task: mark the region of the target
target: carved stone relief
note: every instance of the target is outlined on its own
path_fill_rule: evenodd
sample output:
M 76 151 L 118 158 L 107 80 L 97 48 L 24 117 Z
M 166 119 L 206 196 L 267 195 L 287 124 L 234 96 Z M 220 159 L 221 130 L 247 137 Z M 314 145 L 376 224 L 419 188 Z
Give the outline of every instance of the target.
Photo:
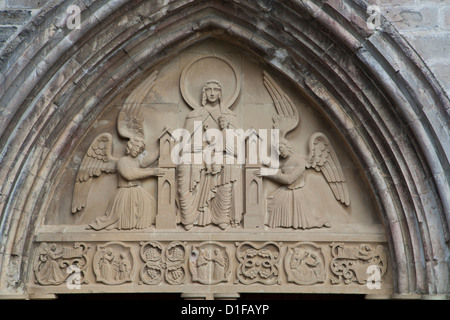
M 186 275 L 185 263 L 187 254 L 185 244 L 180 242 L 173 242 L 168 245 L 165 250 L 159 242 L 152 241 L 148 242 L 141 242 L 141 247 L 140 254 L 142 259 L 145 263 L 140 270 L 140 278 L 143 283 L 153 285 L 160 284 L 164 277 L 168 283 L 174 285 L 183 283 Z
M 157 72 L 145 80 L 127 99 L 117 119 L 117 130 L 121 137 L 128 139 L 126 152 L 126 156 L 115 158 L 112 154 L 112 135 L 104 132 L 95 138 L 84 157 L 77 175 L 74 190 L 72 208 L 72 212 L 76 213 L 83 210 L 86 205 L 86 201 L 93 178 L 99 176 L 103 173 L 117 173 L 118 181 L 118 189 L 112 196 L 105 214 L 95 219 L 89 226 L 94 230 L 109 229 L 127 230 L 132 229 L 143 229 L 155 223 L 156 211 L 156 201 L 146 190 L 141 187 L 141 180 L 154 176 L 164 175 L 164 172 L 157 168 L 148 168 L 157 160 L 158 154 L 154 153 L 147 154 L 145 147 L 144 130 L 143 125 L 144 119 L 140 105 L 147 89 L 153 85 Z
M 141 242 L 141 246 L 140 255 L 142 259 L 145 263 L 140 270 L 140 278 L 143 283 L 148 284 L 155 285 L 160 283 L 163 278 L 163 274 L 165 266 L 163 256 L 163 248 L 161 244 L 157 242 L 152 241 L 150 242 Z
M 268 242 L 261 244 L 256 244 L 248 242 L 245 242 L 237 245 L 236 255 L 239 262 L 237 273 L 237 277 L 240 282 L 244 284 L 250 284 L 258 282 L 269 285 L 277 283 L 279 278 L 279 267 L 280 253 L 281 249 L 279 244 L 272 242 Z
M 180 89 L 184 99 L 192 111 L 187 113 L 181 139 L 167 127 L 158 137 L 159 149 L 149 153 L 145 150 L 144 117 L 141 106 L 144 99 L 156 82 L 158 71 L 154 72 L 128 96 L 117 118 L 117 129 L 119 136 L 128 140 L 125 157 L 115 158 L 112 154 L 113 139 L 111 133 L 103 133 L 97 136 L 88 148 L 77 174 L 73 195 L 72 212 L 80 214 L 86 205 L 86 201 L 93 179 L 103 174 L 117 173 L 118 188 L 111 198 L 105 214 L 97 218 L 88 225 L 94 230 L 109 229 L 129 230 L 146 228 L 154 225 L 162 229 L 174 229 L 179 221 L 187 231 L 196 226 L 203 227 L 211 224 L 223 229 L 240 226 L 247 209 L 249 221 L 245 228 L 262 227 L 263 215 L 262 188 L 266 179 L 282 185 L 268 197 L 267 212 L 267 225 L 271 228 L 287 228 L 302 229 L 330 227 L 330 222 L 322 216 L 311 199 L 316 190 L 311 189 L 305 182 L 305 171 L 310 168 L 322 173 L 337 200 L 346 206 L 350 206 L 350 196 L 340 162 L 330 141 L 324 133 L 316 132 L 309 138 L 309 154 L 305 156 L 297 155 L 286 137 L 288 133 L 296 129 L 300 122 L 300 116 L 294 103 L 265 70 L 260 79 L 272 99 L 275 109 L 272 128 L 260 128 L 264 130 L 272 130 L 271 157 L 262 160 L 260 150 L 262 141 L 254 129 L 245 132 L 241 127 L 242 119 L 230 108 L 241 93 L 240 76 L 233 64 L 228 59 L 218 56 L 204 56 L 190 62 L 184 69 L 180 77 Z M 158 175 L 157 202 L 141 185 L 142 180 Z M 208 71 L 218 65 L 222 65 L 222 74 L 214 74 L 222 79 L 210 79 Z M 182 155 L 172 152 L 178 143 L 182 144 Z M 255 162 L 249 160 L 256 153 Z
M 193 280 L 203 284 L 216 284 L 222 282 L 227 282 L 230 272 L 231 265 L 230 264 L 230 258 L 225 247 L 216 243 L 204 243 L 192 247 L 189 259 L 189 266 Z
M 185 243 L 177 242 L 173 242 L 167 246 L 166 251 L 166 262 L 167 268 L 165 278 L 167 282 L 173 285 L 180 284 L 184 281 L 186 274 L 185 263 L 187 256 L 187 252 L 186 248 Z
M 54 204 L 52 212 L 64 212 L 69 217 L 49 219 L 56 229 L 60 227 L 72 235 L 70 239 L 84 239 L 88 236 L 96 250 L 89 257 L 84 253 L 62 254 L 71 247 L 37 242 L 38 253 L 33 266 L 35 286 L 62 286 L 68 276 L 63 268 L 72 263 L 81 269 L 83 285 L 93 284 L 106 287 L 106 291 L 129 286 L 136 290 L 156 292 L 162 286 L 166 292 L 176 291 L 176 286 L 188 286 L 190 290 L 207 285 L 247 287 L 252 286 L 275 287 L 283 284 L 295 292 L 322 286 L 332 289 L 350 285 L 364 286 L 369 264 L 378 266 L 383 277 L 387 269 L 387 261 L 382 249 L 371 249 L 373 244 L 365 245 L 366 237 L 383 246 L 382 232 L 372 227 L 374 208 L 368 206 L 363 192 L 357 192 L 361 182 L 342 145 L 314 109 L 309 107 L 280 77 L 235 51 L 223 54 L 194 50 L 153 70 L 133 88 L 100 116 L 108 119 L 83 138 L 66 168 L 76 168 L 66 178 L 74 188 L 55 190 L 55 204 L 61 199 L 67 210 Z M 352 244 L 337 244 L 343 235 L 362 248 L 354 249 Z M 352 223 L 357 217 L 364 228 L 356 228 Z M 67 192 L 71 193 L 71 204 L 66 204 Z M 370 207 L 369 218 L 364 217 L 366 208 Z
M 109 285 L 118 285 L 127 282 L 132 281 L 132 277 L 135 262 L 129 246 L 122 243 L 111 242 L 104 245 L 99 245 L 93 259 L 93 267 L 97 282 L 102 282 Z
M 321 283 L 325 282 L 326 271 L 325 270 L 325 259 L 320 247 L 319 247 L 312 243 L 301 243 L 295 246 L 288 246 L 284 262 L 288 282 L 294 282 L 301 285 L 311 285 L 317 283 Z
M 76 243 L 71 247 L 62 246 L 55 243 L 46 243 L 44 242 L 39 245 L 35 254 L 34 261 L 34 273 L 36 282 L 41 285 L 59 285 L 67 281 L 76 268 L 79 283 L 88 283 L 85 277 L 87 266 L 87 252 L 90 247 L 91 246 L 84 243 Z
M 223 230 L 230 226 L 236 227 L 240 224 L 244 211 L 243 196 L 243 168 L 236 162 L 237 152 L 236 147 L 222 140 L 226 136 L 226 130 L 239 128 L 237 114 L 230 109 L 239 94 L 240 88 L 240 77 L 232 63 L 223 57 L 207 56 L 192 61 L 183 71 L 180 81 L 181 91 L 186 102 L 193 110 L 187 114 L 184 128 L 188 131 L 190 137 L 195 138 L 196 133 L 206 137 L 204 142 L 194 143 L 186 156 L 195 164 L 183 164 L 178 167 L 178 193 L 180 200 L 181 222 L 188 231 L 194 226 L 205 226 L 211 224 L 217 225 Z M 210 79 L 207 73 L 198 71 L 204 69 L 214 68 L 221 64 L 224 72 L 220 75 L 216 74 L 220 79 Z M 226 83 L 233 87 L 227 86 L 223 87 L 222 83 Z M 215 134 L 214 140 L 211 133 Z M 201 161 L 195 161 L 198 157 Z M 220 143 L 216 140 L 220 138 Z
M 387 265 L 387 260 L 385 251 L 382 246 L 378 246 L 374 249 L 369 244 L 362 244 L 358 246 L 353 246 L 342 243 L 330 243 L 333 260 L 332 258 L 330 265 L 332 272 L 335 276 L 331 280 L 333 284 L 338 284 L 342 283 L 349 284 L 355 282 L 361 284 L 365 284 L 368 278 L 367 274 L 368 274 L 369 267 L 373 266 L 377 268 L 380 279 L 386 273 Z
M 243 287 L 263 286 L 270 292 L 270 288 L 282 285 L 289 286 L 291 290 L 308 292 L 318 287 L 341 290 L 346 287 L 351 286 L 360 292 L 378 293 L 372 291 L 371 284 L 380 290 L 389 290 L 388 263 L 383 244 L 353 243 L 276 242 L 252 241 L 239 242 L 225 241 L 186 242 L 180 241 L 142 241 L 138 242 L 110 242 L 94 244 L 78 243 L 59 245 L 52 243 L 40 243 L 35 252 L 33 267 L 34 275 L 34 288 L 41 290 L 45 288 L 57 287 L 64 292 L 70 291 L 70 276 L 77 280 L 79 292 L 89 292 L 91 285 L 104 286 L 104 292 L 118 287 L 131 286 L 135 291 L 151 292 L 163 287 L 166 292 L 179 291 L 180 286 L 193 290 L 198 290 L 198 286 L 220 284 L 237 288 L 244 291 Z M 89 253 L 89 247 L 96 247 L 96 251 Z M 139 255 L 140 259 L 135 259 L 135 253 Z
M 280 137 L 279 144 L 271 146 L 279 151 L 280 163 L 275 174 L 271 173 L 264 176 L 283 185 L 269 197 L 268 212 L 268 225 L 273 228 L 279 227 L 301 229 L 329 227 L 331 223 L 318 214 L 312 201 L 312 193 L 318 191 L 309 189 L 305 182 L 305 170 L 311 168 L 323 173 L 337 200 L 348 206 L 350 202 L 349 194 L 341 166 L 334 150 L 325 134 L 318 132 L 313 134 L 309 140 L 310 153 L 305 157 L 294 153 L 290 142 L 286 139 L 286 135 L 291 131 L 296 128 L 300 120 L 297 110 L 289 97 L 280 88 L 267 73 L 264 73 L 264 83 L 271 95 L 277 108 L 277 113 L 273 116 L 274 128 L 279 130 Z M 256 171 L 255 175 L 262 175 L 263 171 Z

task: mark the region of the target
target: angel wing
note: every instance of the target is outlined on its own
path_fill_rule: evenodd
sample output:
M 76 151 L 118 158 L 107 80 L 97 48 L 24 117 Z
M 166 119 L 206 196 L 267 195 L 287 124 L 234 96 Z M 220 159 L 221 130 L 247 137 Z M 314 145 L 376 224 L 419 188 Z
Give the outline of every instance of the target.
M 309 154 L 307 157 L 307 168 L 312 168 L 317 171 L 321 171 L 326 179 L 336 199 L 342 203 L 348 206 L 350 202 L 349 194 L 347 184 L 343 173 L 342 168 L 334 149 L 329 140 L 323 133 L 317 132 L 312 135 L 309 140 Z
M 280 130 L 280 138 L 285 138 L 286 134 L 294 129 L 298 126 L 300 118 L 296 108 L 294 104 L 287 94 L 286 95 L 283 91 L 269 75 L 266 71 L 263 71 L 263 82 L 271 97 L 274 102 L 277 113 L 273 118 L 274 124 L 274 128 Z
M 144 129 L 143 124 L 144 118 L 141 105 L 145 97 L 154 85 L 158 72 L 154 71 L 151 75 L 140 84 L 127 98 L 122 109 L 118 115 L 117 124 L 117 129 L 120 136 L 129 139 L 136 137 L 144 138 Z
M 96 137 L 89 147 L 83 159 L 76 178 L 72 201 L 72 214 L 82 210 L 85 206 L 90 187 L 92 183 L 92 178 L 100 176 L 103 173 L 115 173 L 117 159 L 112 156 L 112 135 L 108 133 L 102 133 Z

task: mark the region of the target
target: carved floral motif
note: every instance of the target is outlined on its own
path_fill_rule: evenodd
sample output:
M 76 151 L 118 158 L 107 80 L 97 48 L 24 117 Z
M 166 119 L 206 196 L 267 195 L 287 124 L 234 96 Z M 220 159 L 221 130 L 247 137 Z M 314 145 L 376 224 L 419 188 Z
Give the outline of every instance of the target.
M 168 243 L 155 241 L 141 241 L 137 249 L 137 243 L 110 242 L 97 245 L 97 249 L 93 256 L 88 256 L 87 252 L 91 245 L 84 243 L 75 243 L 72 247 L 43 242 L 38 246 L 34 259 L 33 268 L 36 284 L 44 286 L 60 285 L 76 275 L 79 284 L 89 284 L 86 274 L 89 266 L 92 265 L 96 282 L 106 285 L 119 285 L 127 283 L 133 284 L 135 270 L 139 270 L 139 284 L 152 285 L 182 285 L 198 283 L 208 285 L 214 285 L 222 283 L 251 285 L 259 283 L 266 285 L 289 283 L 301 286 L 339 285 L 343 286 L 353 284 L 365 286 L 370 284 L 374 287 L 379 285 L 387 271 L 387 259 L 385 249 L 382 245 L 343 243 L 319 244 L 311 242 L 286 243 L 270 242 L 237 242 L 230 248 L 231 242 L 204 242 L 188 246 L 187 242 L 173 241 Z M 133 253 L 138 249 L 141 260 L 136 260 Z M 192 277 L 187 277 L 187 267 Z
M 353 246 L 342 243 L 331 243 L 332 259 L 330 265 L 332 273 L 336 276 L 331 279 L 332 284 L 339 284 L 343 282 L 346 284 L 354 283 L 365 284 L 368 279 L 368 271 L 371 266 L 375 266 L 379 270 L 380 280 L 386 272 L 387 268 L 387 259 L 385 251 L 382 246 L 377 246 L 374 250 L 370 244 L 361 244 L 358 246 Z
M 158 242 L 154 241 L 148 242 L 141 242 L 140 256 L 145 263 L 140 270 L 140 278 L 143 283 L 153 285 L 161 283 L 164 277 L 169 284 L 183 284 L 186 275 L 185 264 L 187 254 L 185 244 L 177 241 L 171 242 L 164 250 L 162 245 Z
M 161 244 L 152 240 L 151 242 L 141 242 L 140 256 L 145 263 L 142 267 L 140 271 L 140 278 L 143 283 L 153 285 L 158 284 L 162 281 L 163 277 L 163 271 L 165 266 L 163 259 L 163 248 Z
M 277 283 L 279 279 L 279 264 L 281 247 L 282 246 L 274 242 L 267 242 L 260 245 L 249 242 L 245 242 L 237 245 L 236 254 L 239 264 L 237 270 L 237 277 L 240 282 L 244 284 L 250 284 L 258 282 L 269 285 Z

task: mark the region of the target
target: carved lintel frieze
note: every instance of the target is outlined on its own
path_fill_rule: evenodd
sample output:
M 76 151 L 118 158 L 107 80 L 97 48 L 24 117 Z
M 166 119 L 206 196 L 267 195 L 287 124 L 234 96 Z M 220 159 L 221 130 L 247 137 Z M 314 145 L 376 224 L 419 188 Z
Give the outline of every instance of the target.
M 190 240 L 186 241 L 161 239 L 142 241 L 119 241 L 95 243 L 58 243 L 42 242 L 38 244 L 33 264 L 34 280 L 32 287 L 51 290 L 53 286 L 66 293 L 68 289 L 76 288 L 89 293 L 92 285 L 98 288 L 103 285 L 105 292 L 115 292 L 118 285 L 121 289 L 151 292 L 179 292 L 182 287 L 191 290 L 206 285 L 219 288 L 227 288 L 238 287 L 244 291 L 254 286 L 263 286 L 268 288 L 275 285 L 285 286 L 292 292 L 323 292 L 327 290 L 331 292 L 348 292 L 349 288 L 357 288 L 358 292 L 388 292 L 392 289 L 390 275 L 386 276 L 388 263 L 385 244 L 380 242 L 352 242 L 348 243 L 323 241 L 316 242 L 300 241 L 277 242 L 271 241 L 252 241 L 234 242 L 229 240 L 209 241 Z M 79 280 L 75 283 L 82 286 L 71 286 L 72 280 Z M 88 252 L 89 247 L 95 247 L 96 251 Z

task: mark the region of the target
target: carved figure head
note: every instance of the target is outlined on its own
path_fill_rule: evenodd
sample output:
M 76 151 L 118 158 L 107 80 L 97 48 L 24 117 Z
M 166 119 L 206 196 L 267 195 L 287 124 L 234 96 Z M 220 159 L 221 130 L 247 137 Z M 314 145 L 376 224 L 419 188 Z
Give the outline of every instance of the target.
M 136 157 L 143 152 L 145 148 L 145 144 L 144 139 L 143 139 L 139 137 L 133 137 L 128 141 L 127 146 L 126 153 L 127 155 L 131 155 L 134 159 Z
M 219 102 L 219 106 L 222 100 L 222 87 L 218 81 L 216 80 L 210 80 L 205 83 L 205 84 L 202 90 L 202 106 L 204 106 L 208 103 L 214 104 Z
M 228 127 L 230 123 L 230 121 L 228 117 L 224 115 L 221 115 L 218 119 L 220 129 L 222 130 L 226 128 L 228 128 Z
M 113 255 L 113 253 L 112 249 L 108 248 L 106 251 L 106 255 L 111 256 Z

